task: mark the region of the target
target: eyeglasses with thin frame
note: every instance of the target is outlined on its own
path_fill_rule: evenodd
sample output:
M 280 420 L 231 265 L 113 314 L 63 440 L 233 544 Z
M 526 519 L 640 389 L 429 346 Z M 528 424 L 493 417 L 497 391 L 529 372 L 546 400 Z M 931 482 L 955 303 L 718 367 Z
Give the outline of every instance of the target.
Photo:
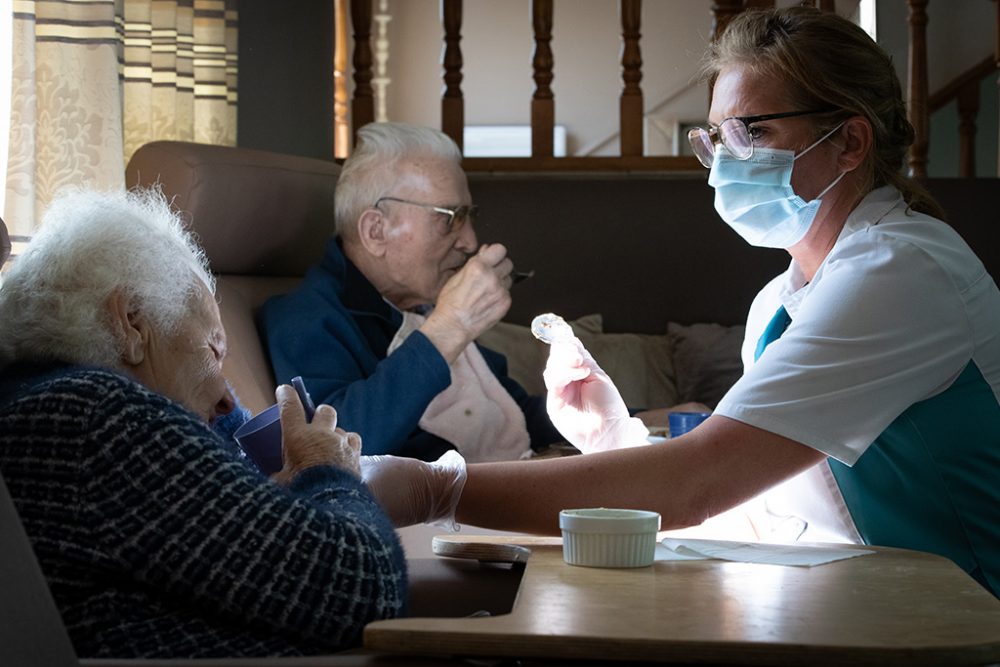
M 726 118 L 716 126 L 702 127 L 693 127 L 688 132 L 688 139 L 695 155 L 704 167 L 711 168 L 713 163 L 716 143 L 720 143 L 735 159 L 746 160 L 753 156 L 754 146 L 750 125 L 757 122 L 815 114 L 833 112 L 835 108 L 819 109 L 748 116 L 735 116 Z
M 446 234 L 457 232 L 467 223 L 475 224 L 479 211 L 479 207 L 475 205 L 464 205 L 454 208 L 439 206 L 391 196 L 380 197 L 373 206 L 377 208 L 382 201 L 390 201 L 420 207 L 437 213 L 447 217 L 445 221 Z

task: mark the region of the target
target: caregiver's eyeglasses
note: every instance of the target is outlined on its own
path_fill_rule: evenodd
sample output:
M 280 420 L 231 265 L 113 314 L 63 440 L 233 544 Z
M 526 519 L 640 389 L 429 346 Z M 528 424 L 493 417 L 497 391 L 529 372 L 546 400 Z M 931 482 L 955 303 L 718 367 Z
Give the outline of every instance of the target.
M 443 207 L 395 197 L 385 196 L 375 202 L 374 207 L 378 207 L 381 202 L 390 201 L 420 207 L 442 215 L 446 234 L 458 231 L 467 223 L 475 224 L 479 211 L 479 207 L 475 205 L 464 205 L 454 208 Z
M 716 143 L 720 143 L 734 158 L 741 160 L 749 159 L 753 155 L 754 145 L 750 125 L 762 121 L 831 112 L 837 110 L 834 108 L 821 109 L 748 116 L 735 116 L 724 119 L 718 126 L 694 127 L 688 131 L 688 139 L 695 155 L 704 167 L 710 168 L 713 163 Z

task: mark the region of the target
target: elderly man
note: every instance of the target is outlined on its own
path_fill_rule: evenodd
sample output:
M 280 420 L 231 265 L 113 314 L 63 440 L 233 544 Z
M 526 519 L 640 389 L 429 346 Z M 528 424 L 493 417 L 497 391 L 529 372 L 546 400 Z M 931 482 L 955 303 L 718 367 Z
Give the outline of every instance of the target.
M 360 128 L 355 152 L 346 162 L 337 184 L 335 208 L 337 236 L 329 241 L 324 260 L 310 271 L 296 292 L 270 300 L 262 309 L 262 329 L 278 381 L 301 375 L 313 396 L 336 407 L 341 425 L 362 435 L 365 454 L 393 454 L 433 460 L 454 447 L 476 461 L 513 459 L 562 439 L 546 415 L 544 398 L 530 396 L 507 375 L 503 356 L 474 344 L 475 339 L 502 318 L 510 306 L 511 263 L 502 244 L 478 246 L 474 226 L 476 212 L 460 162 L 461 154 L 454 142 L 439 131 L 397 123 L 376 123 Z

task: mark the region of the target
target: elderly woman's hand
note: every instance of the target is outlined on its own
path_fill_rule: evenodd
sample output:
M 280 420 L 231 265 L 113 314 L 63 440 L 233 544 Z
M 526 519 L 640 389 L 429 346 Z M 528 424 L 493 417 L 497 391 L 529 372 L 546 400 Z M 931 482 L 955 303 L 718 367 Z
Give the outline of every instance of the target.
M 323 465 L 335 465 L 343 468 L 360 477 L 360 462 L 361 440 L 359 434 L 347 432 L 337 427 L 337 413 L 332 406 L 322 404 L 317 407 L 311 423 L 306 421 L 304 409 L 296 391 L 290 385 L 281 385 L 275 390 L 279 407 L 282 435 L 283 468 L 272 477 L 279 484 L 287 485 L 299 473 L 311 467 Z

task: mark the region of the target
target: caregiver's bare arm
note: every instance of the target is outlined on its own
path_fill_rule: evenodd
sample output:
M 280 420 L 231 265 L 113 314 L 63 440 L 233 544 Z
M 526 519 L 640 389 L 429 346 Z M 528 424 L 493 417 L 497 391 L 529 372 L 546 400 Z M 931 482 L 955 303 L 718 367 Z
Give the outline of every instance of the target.
M 662 444 L 547 460 L 468 465 L 468 478 L 457 509 L 456 521 L 484 527 L 545 534 L 558 534 L 558 512 L 565 508 L 602 507 L 647 509 L 661 513 L 663 530 L 696 525 L 825 460 L 826 455 L 803 444 L 723 416 L 714 415 L 694 431 Z

